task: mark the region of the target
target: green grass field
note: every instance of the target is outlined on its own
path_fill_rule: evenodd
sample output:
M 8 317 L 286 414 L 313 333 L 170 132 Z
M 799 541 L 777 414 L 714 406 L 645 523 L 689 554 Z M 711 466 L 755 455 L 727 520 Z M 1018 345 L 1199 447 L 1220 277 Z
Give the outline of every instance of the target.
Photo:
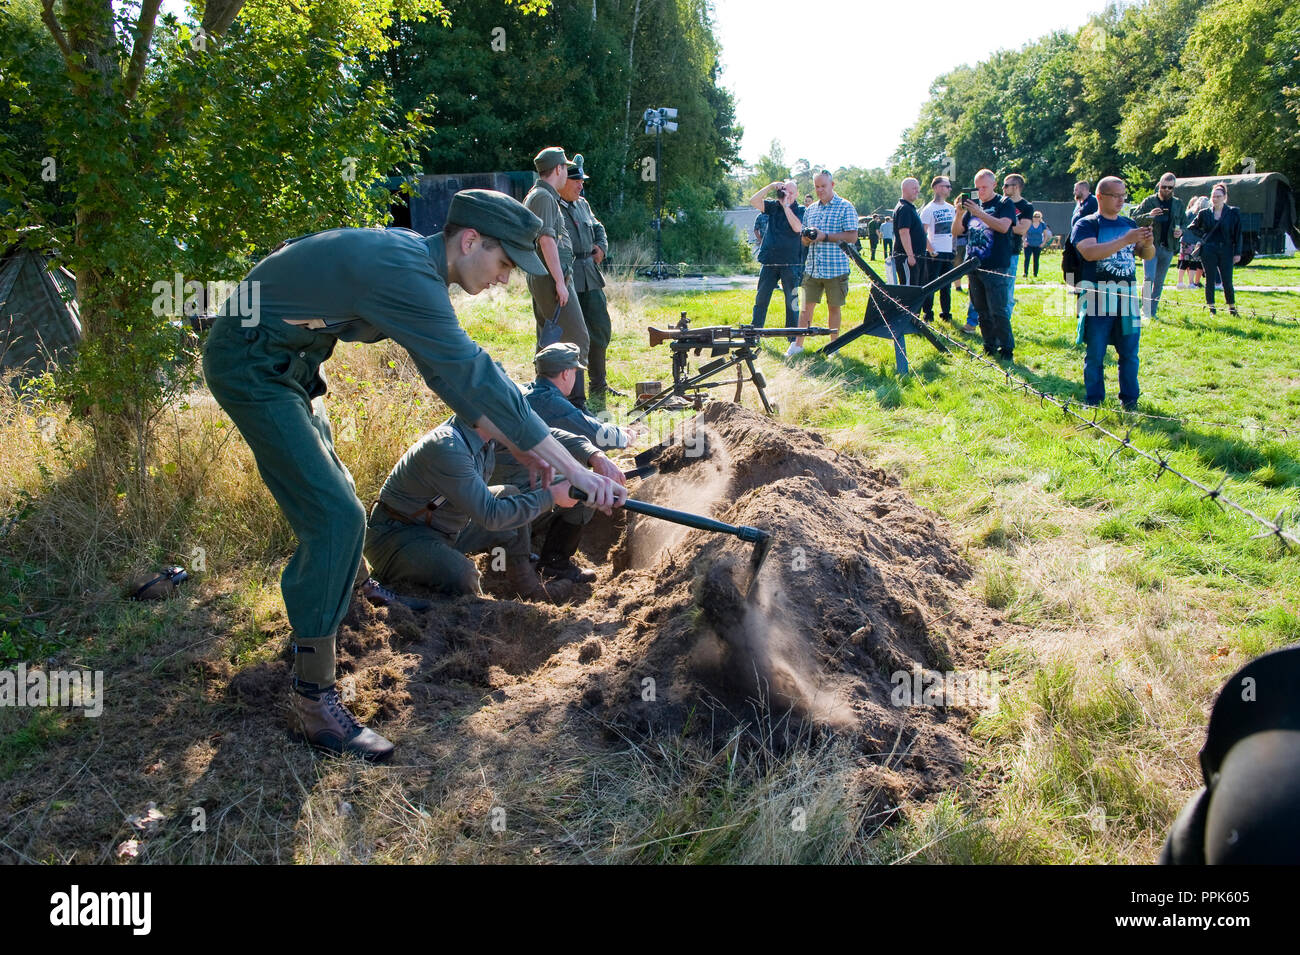
M 560 823 L 583 859 L 652 861 L 837 860 L 957 862 L 1151 862 L 1182 802 L 1200 785 L 1197 759 L 1208 705 L 1226 676 L 1256 654 L 1300 640 L 1300 552 L 1256 536 L 1259 528 L 1140 460 L 1005 385 L 1003 377 L 957 353 L 941 356 L 920 338 L 909 339 L 913 374 L 896 375 L 891 343 L 868 337 L 825 359 L 811 350 L 788 363 L 767 345 L 762 363 L 782 419 L 820 432 L 831 446 L 866 457 L 897 475 L 913 498 L 942 516 L 975 570 L 971 591 L 1018 628 L 986 661 L 1007 680 L 998 709 L 975 725 L 976 754 L 959 788 L 933 801 L 905 805 L 902 821 L 861 840 L 843 835 L 849 762 L 831 745 L 783 756 L 704 758 L 666 739 L 657 754 L 633 747 L 495 782 L 496 798 Z M 214 672 L 251 673 L 281 652 L 287 629 L 276 579 L 294 543 L 236 436 L 201 394 L 164 415 L 154 460 L 159 498 L 146 526 L 132 526 L 94 502 L 85 473 L 89 435 L 57 409 L 8 404 L 0 418 L 4 526 L 0 564 L 11 595 L 0 607 L 30 651 L 0 644 L 6 661 L 45 658 L 139 676 L 147 692 L 166 696 L 168 720 L 142 726 L 139 743 L 118 742 L 133 773 L 154 757 L 154 736 L 200 726 L 182 771 L 188 787 L 207 773 L 225 787 L 208 804 L 242 807 L 210 842 L 160 842 L 153 860 L 532 859 L 546 839 L 522 833 L 499 845 L 466 837 L 469 808 L 436 804 L 456 768 L 434 759 L 409 778 L 310 757 L 298 746 L 255 772 L 207 764 L 236 709 L 205 694 Z M 1261 514 L 1300 523 L 1300 293 L 1241 293 L 1241 318 L 1206 313 L 1198 293 L 1168 288 L 1159 320 L 1142 331 L 1140 417 L 1116 408 L 1114 357 L 1107 365 L 1108 402 L 1097 420 L 1185 472 Z M 398 454 L 443 414 L 396 347 L 346 345 L 330 361 L 331 409 L 339 452 L 369 501 Z M 87 765 L 107 773 L 99 730 L 63 713 L 0 710 L 0 784 L 27 800 L 0 836 L 16 859 L 65 814 L 85 811 L 98 795 L 53 791 Z M 609 362 L 613 384 L 629 393 L 636 381 L 669 378 L 669 352 L 646 346 L 646 325 L 671 323 L 684 310 L 695 325 L 748 322 L 753 291 L 665 293 L 640 282 L 609 287 L 615 330 Z M 1018 372 L 1053 395 L 1081 399 L 1082 352 L 1074 344 L 1074 322 L 1054 314 L 1055 257 L 1045 257 L 1039 283 L 1019 286 L 1015 318 Z M 456 301 L 466 329 L 518 378 L 529 377 L 534 321 L 519 277 L 507 289 Z M 191 560 L 198 542 L 207 566 L 180 599 L 154 607 L 117 600 L 119 582 L 145 564 Z M 74 828 L 87 844 L 51 847 L 42 858 L 93 858 L 125 834 L 111 804 Z M 1241 285 L 1300 285 L 1295 259 L 1265 260 L 1237 276 Z M 820 840 L 791 842 L 781 814 L 792 804 L 811 806 Z M 170 813 L 184 806 L 166 767 L 158 770 L 158 799 Z M 866 286 L 853 283 L 844 327 L 860 321 Z M 60 418 L 56 438 L 41 437 L 43 413 Z M 282 791 L 267 782 L 276 771 L 291 781 Z
M 918 500 L 948 519 L 979 573 L 974 587 L 1032 634 L 997 649 L 989 662 L 1014 678 L 1008 705 L 978 728 L 986 747 L 968 791 L 915 817 L 913 836 L 930 860 L 1148 861 L 1154 857 L 1172 815 L 1200 781 L 1195 756 L 1203 738 L 1205 708 L 1225 676 L 1252 656 L 1300 639 L 1300 553 L 1273 539 L 1253 540 L 1260 528 L 1137 458 L 1065 418 L 1060 411 L 1007 388 L 1001 376 L 959 354 L 940 356 L 920 338 L 909 339 L 913 374 L 894 374 L 892 343 L 867 337 L 828 359 L 811 352 L 784 364 L 777 346 L 765 345 L 765 366 L 783 417 L 825 434 L 831 444 L 887 465 Z M 1240 293 L 1240 319 L 1204 310 L 1202 292 L 1175 290 L 1171 271 L 1159 319 L 1142 331 L 1140 417 L 1118 410 L 1113 352 L 1107 364 L 1108 402 L 1098 421 L 1186 473 L 1270 519 L 1281 513 L 1292 530 L 1300 519 L 1300 294 Z M 1082 401 L 1082 357 L 1072 320 L 1053 314 L 1048 284 L 1059 280 L 1059 255 L 1044 258 L 1039 283 L 1019 286 L 1015 316 L 1018 371 L 1041 390 Z M 753 292 L 737 290 L 635 297 L 621 308 L 663 325 L 685 311 L 696 325 L 748 322 Z M 667 380 L 668 353 L 646 350 L 643 331 L 623 325 L 610 353 L 619 388 L 648 377 Z M 1295 282 L 1295 261 L 1265 260 L 1237 274 L 1239 285 Z M 845 328 L 861 319 L 865 286 L 855 281 L 845 313 Z M 489 333 L 483 312 L 475 312 L 479 334 Z M 768 325 L 781 321 L 774 304 Z

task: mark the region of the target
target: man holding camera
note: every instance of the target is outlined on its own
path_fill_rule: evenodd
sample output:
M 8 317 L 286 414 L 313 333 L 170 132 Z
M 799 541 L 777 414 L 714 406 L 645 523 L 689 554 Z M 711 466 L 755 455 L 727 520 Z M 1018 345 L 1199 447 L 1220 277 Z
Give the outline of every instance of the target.
M 1013 361 L 1014 338 L 1009 317 L 1011 241 L 1012 230 L 1017 220 L 1016 206 L 1003 196 L 996 193 L 996 176 L 991 170 L 981 169 L 974 178 L 976 197 L 964 197 L 958 208 L 959 217 L 953 223 L 953 236 L 967 235 L 967 259 L 977 259 L 980 266 L 969 275 L 971 302 L 976 309 L 985 354 Z
M 1120 400 L 1125 410 L 1135 410 L 1139 396 L 1138 377 L 1138 349 L 1142 319 L 1137 283 L 1136 259 L 1151 260 L 1155 254 L 1152 228 L 1139 226 L 1137 222 L 1121 214 L 1127 191 L 1125 181 L 1117 177 L 1105 177 L 1097 185 L 1098 212 L 1078 218 L 1070 238 L 1081 259 L 1080 287 L 1083 312 L 1081 339 L 1086 343 L 1084 376 L 1086 404 L 1099 406 L 1105 395 L 1103 363 L 1107 347 L 1113 345 L 1117 353 Z
M 779 280 L 785 299 L 785 328 L 795 327 L 798 319 L 797 307 L 798 267 L 802 252 L 800 236 L 805 208 L 796 201 L 796 182 L 790 181 L 769 183 L 749 199 L 750 204 L 767 216 L 767 226 L 757 258 L 761 265 L 757 293 L 751 320 L 754 327 L 764 327 L 771 296 Z M 776 198 L 766 198 L 774 189 Z
M 799 321 L 800 327 L 809 327 L 817 304 L 825 293 L 828 307 L 828 322 L 833 342 L 838 335 L 842 308 L 846 300 L 849 286 L 849 258 L 837 243 L 855 241 L 857 237 L 857 216 L 853 204 L 834 193 L 833 179 L 829 170 L 823 169 L 813 180 L 819 202 L 807 207 L 801 241 L 809 246 L 802 285 L 805 301 Z M 804 351 L 801 335 L 790 344 L 784 356 L 791 357 Z
M 1182 234 L 1181 224 L 1185 218 L 1183 201 L 1173 194 L 1178 179 L 1172 172 L 1165 172 L 1158 182 L 1157 192 L 1143 200 L 1135 212 L 1135 216 L 1151 215 L 1153 220 L 1155 244 L 1155 256 L 1144 261 L 1144 304 L 1148 318 L 1155 319 L 1167 273 L 1173 258 L 1179 247 Z

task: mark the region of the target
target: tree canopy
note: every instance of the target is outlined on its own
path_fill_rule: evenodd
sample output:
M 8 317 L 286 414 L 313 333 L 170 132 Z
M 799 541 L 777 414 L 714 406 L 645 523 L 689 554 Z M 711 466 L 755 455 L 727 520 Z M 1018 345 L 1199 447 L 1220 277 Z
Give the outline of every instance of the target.
M 1149 186 L 1166 168 L 1187 176 L 1241 172 L 1253 161 L 1259 171 L 1281 171 L 1294 182 L 1300 174 L 1300 23 L 1287 0 L 1149 0 L 1139 4 L 1112 4 L 1075 32 L 1060 31 L 936 77 L 915 124 L 907 130 L 893 158 L 895 176 L 915 175 L 923 181 L 947 168 L 963 184 L 982 166 L 1000 173 L 1020 172 L 1028 178 L 1031 195 L 1067 199 L 1073 181 L 1121 173 L 1136 187 Z
M 732 197 L 726 176 L 737 161 L 740 131 L 735 122 L 733 97 L 719 82 L 718 48 L 705 0 L 553 0 L 542 18 L 496 3 L 446 0 L 447 17 L 414 22 L 395 20 L 389 35 L 398 43 L 367 67 L 368 74 L 392 89 L 401 110 L 423 109 L 434 130 L 419 140 L 420 159 L 427 173 L 459 173 L 531 169 L 533 156 L 545 145 L 562 145 L 570 154 L 581 153 L 593 182 L 589 198 L 600 213 L 631 207 L 629 221 L 644 229 L 653 196 L 653 175 L 661 175 L 665 195 L 686 185 L 707 190 L 711 205 L 728 205 Z M 642 116 L 647 107 L 677 107 L 679 130 L 663 134 L 662 170 L 651 169 L 645 161 L 655 156 L 654 138 L 645 134 Z

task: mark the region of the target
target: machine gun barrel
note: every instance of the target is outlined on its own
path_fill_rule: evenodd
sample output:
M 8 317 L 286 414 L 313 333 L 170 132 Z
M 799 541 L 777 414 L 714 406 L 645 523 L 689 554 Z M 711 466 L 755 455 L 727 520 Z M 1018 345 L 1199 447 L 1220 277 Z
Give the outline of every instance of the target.
M 736 326 L 714 326 L 684 329 L 648 327 L 649 343 L 652 347 L 667 341 L 676 343 L 678 348 L 691 348 L 738 347 L 746 342 L 765 337 L 779 337 L 790 338 L 808 335 L 815 336 L 831 334 L 831 329 L 823 327 L 795 328 L 762 328 L 749 325 Z

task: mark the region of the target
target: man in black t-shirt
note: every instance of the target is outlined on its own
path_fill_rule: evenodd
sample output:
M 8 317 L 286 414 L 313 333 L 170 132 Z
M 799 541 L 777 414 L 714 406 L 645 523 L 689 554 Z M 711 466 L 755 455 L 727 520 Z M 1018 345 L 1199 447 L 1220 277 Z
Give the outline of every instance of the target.
M 792 181 L 771 183 L 757 192 L 748 202 L 767 216 L 767 226 L 756 258 L 762 264 L 751 322 L 756 327 L 764 327 L 771 297 L 779 280 L 785 299 L 785 327 L 796 327 L 798 323 L 798 290 L 800 282 L 798 272 L 804 252 L 800 240 L 804 207 L 797 202 L 796 182 Z M 776 198 L 766 198 L 775 189 Z
M 1012 231 L 1012 240 L 1010 270 L 1011 279 L 1007 311 L 1009 322 L 1015 305 L 1014 288 L 1024 241 L 1024 236 L 1032 224 L 1034 209 L 1033 205 L 1022 198 L 1022 193 L 1025 183 L 1023 176 L 1013 173 L 1003 177 L 1004 195 L 1017 208 L 1017 222 Z
M 1014 342 L 1008 313 L 1012 230 L 1017 220 L 1017 210 L 1013 203 L 995 192 L 996 178 L 992 170 L 982 169 L 975 177 L 976 198 L 965 200 L 958 209 L 958 217 L 953 224 L 953 236 L 967 236 L 967 257 L 979 260 L 980 266 L 970 273 L 970 296 L 977 313 L 985 353 L 1009 360 L 1013 359 Z
M 920 184 L 915 178 L 908 177 L 901 183 L 901 197 L 893 212 L 895 231 L 895 243 L 894 260 L 896 280 L 899 285 L 923 285 L 925 277 L 925 264 L 932 249 L 928 252 L 926 230 L 914 203 L 919 194 Z

